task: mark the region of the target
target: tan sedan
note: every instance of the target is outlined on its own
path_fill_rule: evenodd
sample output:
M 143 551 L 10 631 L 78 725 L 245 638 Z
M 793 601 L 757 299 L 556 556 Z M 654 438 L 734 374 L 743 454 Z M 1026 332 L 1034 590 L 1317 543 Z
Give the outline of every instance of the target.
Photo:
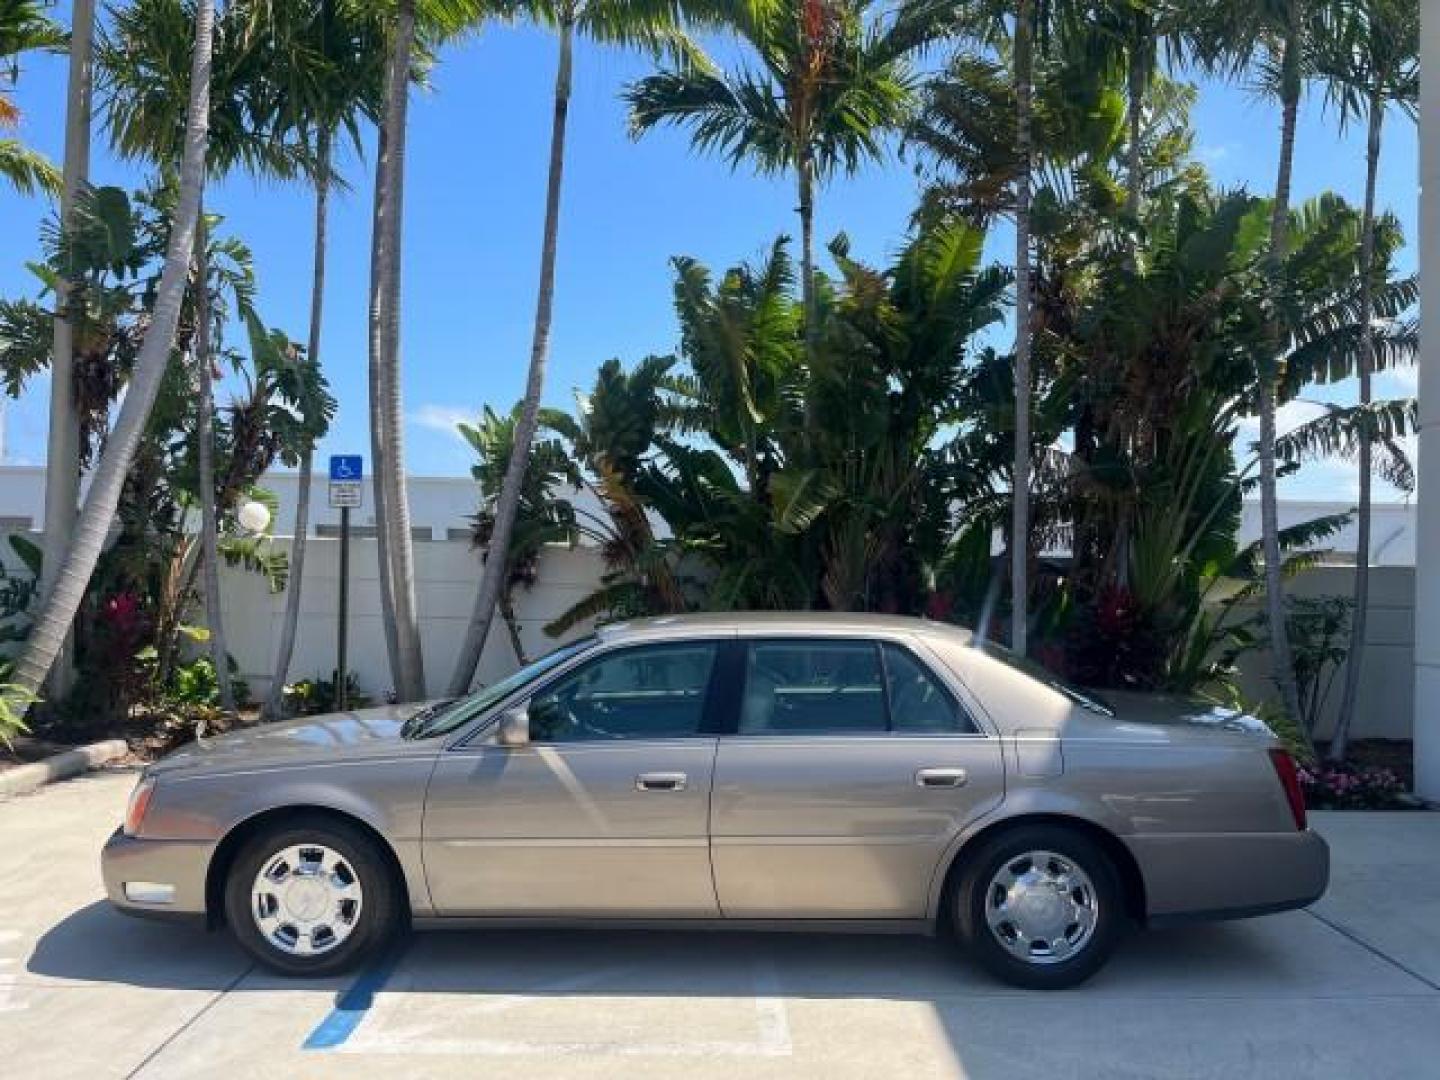
M 950 626 L 912 619 L 856 615 L 741 614 L 661 618 L 608 627 L 463 700 L 375 709 L 251 729 L 198 743 L 148 767 L 102 860 L 109 897 L 122 911 L 224 922 L 259 961 L 288 974 L 331 974 L 375 953 L 398 928 L 511 924 L 706 925 L 745 928 L 952 931 L 975 959 L 999 977 L 1027 987 L 1056 988 L 1079 983 L 1103 965 L 1126 925 L 1260 914 L 1309 904 L 1328 880 L 1328 848 L 1307 826 L 1293 764 L 1265 726 L 1246 716 L 1184 701 L 1118 694 L 1102 701 Z

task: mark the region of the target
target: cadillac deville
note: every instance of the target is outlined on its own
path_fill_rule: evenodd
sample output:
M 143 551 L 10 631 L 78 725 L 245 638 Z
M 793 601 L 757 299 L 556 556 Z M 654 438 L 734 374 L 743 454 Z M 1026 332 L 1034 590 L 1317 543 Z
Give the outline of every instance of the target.
M 375 954 L 399 929 L 554 924 L 921 932 L 953 935 L 975 961 L 997 977 L 1031 989 L 1073 986 L 1100 969 L 1127 928 L 1187 919 L 1258 915 L 1307 905 L 1323 893 L 1329 874 L 1327 845 L 1309 827 L 1294 764 L 1268 729 L 1253 718 L 1189 701 L 1081 691 L 952 625 L 865 615 L 739 614 L 660 618 L 607 627 L 462 700 L 359 711 L 252 728 L 197 742 L 146 768 L 102 857 L 108 897 L 124 912 L 225 924 L 255 959 L 285 974 L 320 975 L 344 970 Z

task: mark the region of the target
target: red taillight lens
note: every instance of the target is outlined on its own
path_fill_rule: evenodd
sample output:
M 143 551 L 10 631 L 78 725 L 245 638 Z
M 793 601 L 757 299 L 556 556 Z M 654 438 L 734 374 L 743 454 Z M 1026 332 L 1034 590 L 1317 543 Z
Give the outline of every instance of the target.
M 1269 750 L 1270 759 L 1284 790 L 1293 817 L 1298 830 L 1305 830 L 1307 826 L 1307 817 L 1305 800 L 1294 760 L 1288 752 L 1279 748 Z

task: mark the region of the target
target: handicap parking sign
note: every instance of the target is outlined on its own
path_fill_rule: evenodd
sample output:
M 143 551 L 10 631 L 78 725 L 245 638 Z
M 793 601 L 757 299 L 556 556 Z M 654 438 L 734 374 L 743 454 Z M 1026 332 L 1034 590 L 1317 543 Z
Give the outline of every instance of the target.
M 330 459 L 329 480 L 329 505 L 334 508 L 358 508 L 362 502 L 363 460 L 361 455 L 332 455 Z
M 357 481 L 363 479 L 363 459 L 361 455 L 332 455 L 329 460 L 330 464 L 329 476 L 331 481 Z

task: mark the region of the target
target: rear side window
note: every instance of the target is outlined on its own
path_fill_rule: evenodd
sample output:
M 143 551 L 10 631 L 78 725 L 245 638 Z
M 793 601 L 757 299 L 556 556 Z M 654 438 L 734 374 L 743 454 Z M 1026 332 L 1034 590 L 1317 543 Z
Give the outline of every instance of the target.
M 907 650 L 890 642 L 881 646 L 883 652 L 892 730 L 902 733 L 973 733 L 978 730 L 969 717 L 931 671 Z
M 739 725 L 740 734 L 883 733 L 888 729 L 878 651 L 871 642 L 787 640 L 751 643 L 749 649 Z
M 928 668 L 901 646 L 870 641 L 788 639 L 750 642 L 747 652 L 745 683 L 737 731 L 742 735 L 974 733 L 978 730 L 958 703 Z

